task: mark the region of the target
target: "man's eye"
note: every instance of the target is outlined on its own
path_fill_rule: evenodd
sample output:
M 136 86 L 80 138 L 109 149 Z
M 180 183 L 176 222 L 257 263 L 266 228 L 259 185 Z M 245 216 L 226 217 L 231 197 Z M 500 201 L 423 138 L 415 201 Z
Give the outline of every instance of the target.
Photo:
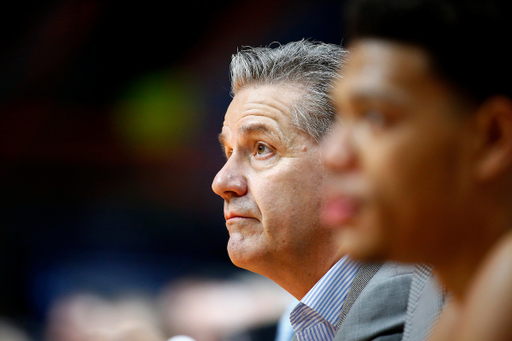
M 387 122 L 386 118 L 382 112 L 375 110 L 370 110 L 365 113 L 365 117 L 371 124 L 376 126 L 381 127 L 385 126 Z
M 229 159 L 233 152 L 232 149 L 225 149 L 224 152 L 226 158 Z
M 261 143 L 258 143 L 256 146 L 256 154 L 260 156 L 265 155 L 273 151 L 266 145 Z

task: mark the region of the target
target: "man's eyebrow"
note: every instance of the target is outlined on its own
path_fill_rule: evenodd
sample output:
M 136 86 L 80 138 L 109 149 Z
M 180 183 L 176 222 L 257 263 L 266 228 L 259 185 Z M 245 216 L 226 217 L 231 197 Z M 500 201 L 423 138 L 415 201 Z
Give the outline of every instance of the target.
M 382 101 L 399 104 L 403 103 L 404 99 L 404 91 L 399 91 L 395 88 L 391 89 L 388 88 L 384 89 L 378 89 L 371 87 L 361 87 L 354 90 L 351 96 L 352 100 L 363 103 L 370 101 Z
M 226 138 L 224 134 L 222 133 L 221 132 L 218 136 L 218 139 L 222 147 L 226 144 L 225 143 Z
M 282 141 L 284 137 L 278 132 L 273 129 L 271 129 L 268 125 L 260 123 L 248 123 L 250 124 L 243 125 L 238 128 L 238 134 L 245 135 L 250 134 L 256 132 L 262 132 L 271 135 L 276 138 L 280 141 Z M 226 146 L 227 136 L 222 132 L 218 135 L 218 139 L 220 143 L 222 151 L 226 154 L 225 150 Z
M 260 123 L 253 123 L 251 124 L 243 125 L 238 128 L 238 133 L 241 134 L 249 134 L 257 132 L 260 132 L 272 135 L 281 141 L 283 137 L 279 133 L 274 130 L 276 129 L 271 129 L 268 125 Z
M 222 152 L 227 159 L 228 156 L 226 152 L 226 144 L 225 142 L 227 138 L 226 137 L 223 133 L 221 133 L 218 135 L 218 139 L 220 143 L 220 145 Z

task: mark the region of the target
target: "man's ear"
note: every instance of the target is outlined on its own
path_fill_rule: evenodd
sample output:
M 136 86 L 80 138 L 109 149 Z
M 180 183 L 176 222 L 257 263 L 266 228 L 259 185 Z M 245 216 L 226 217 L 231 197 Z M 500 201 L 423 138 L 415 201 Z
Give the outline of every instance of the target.
M 477 171 L 477 178 L 481 181 L 485 182 L 500 176 L 512 167 L 512 100 L 504 96 L 493 96 L 484 101 L 477 111 L 478 132 L 480 139 L 479 147 L 481 152 L 479 155 Z

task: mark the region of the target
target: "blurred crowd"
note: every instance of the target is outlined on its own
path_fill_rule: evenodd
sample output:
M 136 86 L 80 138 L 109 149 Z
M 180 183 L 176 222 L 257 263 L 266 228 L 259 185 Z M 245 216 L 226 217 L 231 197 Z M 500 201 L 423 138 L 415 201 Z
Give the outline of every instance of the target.
M 164 341 L 176 335 L 186 335 L 200 341 L 250 341 L 274 339 L 277 322 L 291 299 L 290 295 L 273 282 L 261 276 L 250 273 L 243 273 L 231 279 L 212 279 L 196 277 L 184 278 L 171 282 L 155 295 L 147 292 L 120 292 L 113 295 L 103 295 L 91 292 L 78 292 L 63 296 L 54 301 L 47 316 L 41 340 L 48 341 Z M 30 335 L 12 321 L 0 319 L 0 341 L 36 341 Z

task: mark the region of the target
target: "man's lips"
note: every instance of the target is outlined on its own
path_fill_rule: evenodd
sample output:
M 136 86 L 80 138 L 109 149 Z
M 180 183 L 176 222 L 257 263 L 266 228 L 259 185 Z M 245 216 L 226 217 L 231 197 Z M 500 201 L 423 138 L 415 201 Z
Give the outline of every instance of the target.
M 252 217 L 247 215 L 236 213 L 227 213 L 226 215 L 225 213 L 225 218 L 226 222 L 231 220 L 242 219 L 256 219 Z
M 322 220 L 325 224 L 330 225 L 340 225 L 346 223 L 355 216 L 360 206 L 359 201 L 353 198 L 343 197 L 337 197 L 326 200 L 325 204 L 322 210 Z

